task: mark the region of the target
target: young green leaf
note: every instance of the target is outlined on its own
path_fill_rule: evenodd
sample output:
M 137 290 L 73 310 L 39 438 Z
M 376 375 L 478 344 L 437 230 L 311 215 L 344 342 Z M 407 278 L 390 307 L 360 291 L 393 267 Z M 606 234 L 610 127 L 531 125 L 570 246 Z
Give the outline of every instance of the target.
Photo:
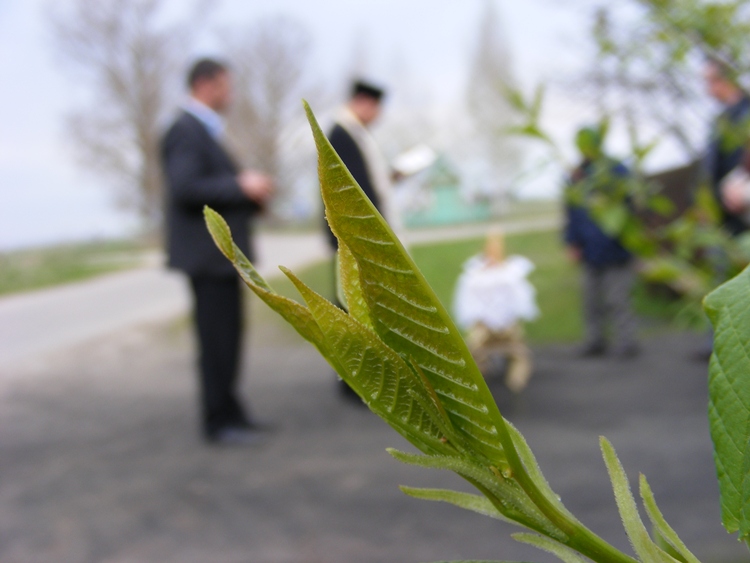
M 340 367 L 339 375 L 351 386 L 370 408 L 413 444 L 428 454 L 455 455 L 455 450 L 447 441 L 441 430 L 412 395 L 424 396 L 426 392 L 408 364 L 397 354 L 385 345 L 374 332 L 310 289 L 288 270 L 282 269 L 298 289 L 323 335 L 335 368 Z
M 339 244 L 337 255 L 340 286 L 341 290 L 344 295 L 348 312 L 354 319 L 372 328 L 372 322 L 370 318 L 370 314 L 360 284 L 359 271 L 356 260 L 344 242 Z
M 360 396 L 373 411 L 389 423 L 392 427 L 424 452 L 445 455 L 450 455 L 456 451 L 445 441 L 442 433 L 412 395 L 424 393 L 416 376 L 402 358 L 387 347 L 371 330 L 352 319 L 344 312 L 310 290 L 290 273 L 286 271 L 305 297 L 315 304 L 316 317 L 311 310 L 290 299 L 276 294 L 232 241 L 230 230 L 221 217 L 208 208 L 204 212 L 211 235 L 225 243 L 220 247 L 231 260 L 243 280 L 259 297 L 293 326 L 302 337 L 314 344 L 321 354 Z M 335 330 L 334 325 L 347 327 L 345 331 Z M 343 339 L 347 339 L 346 348 L 341 348 Z
M 275 293 L 255 269 L 239 248 L 233 243 L 230 230 L 223 218 L 210 208 L 205 207 L 204 214 L 209 231 L 221 250 L 230 260 L 247 286 L 270 307 L 279 314 L 296 329 L 301 336 L 315 345 L 324 357 L 328 358 L 330 354 L 320 329 L 307 308 L 292 300 Z
M 531 105 L 529 109 L 529 118 L 532 123 L 538 123 L 541 115 L 545 93 L 545 88 L 544 84 L 539 84 L 536 89 L 534 95 Z
M 306 107 L 318 151 L 318 167 L 328 223 L 339 240 L 349 248 L 358 265 L 360 284 L 375 331 L 385 343 L 403 356 L 411 359 L 423 370 L 448 413 L 454 426 L 463 433 L 476 451 L 497 463 L 506 459 L 498 438 L 505 425 L 493 398 L 462 337 L 445 309 L 397 238 L 351 176 L 319 127 L 310 109 Z
M 709 415 L 711 434 L 714 444 L 714 455 L 720 487 L 723 525 L 730 532 L 739 532 L 742 539 L 750 538 L 750 522 L 747 508 L 750 501 L 750 488 L 745 483 L 747 475 L 745 465 L 750 436 L 750 342 L 746 336 L 750 331 L 750 317 L 749 298 L 750 270 L 746 270 L 708 295 L 704 301 L 704 307 L 714 328 L 714 351 L 709 368 Z
M 618 508 L 627 534 L 632 546 L 643 563 L 675 563 L 677 561 L 655 544 L 652 540 L 640 517 L 635 501 L 631 492 L 627 476 L 610 442 L 601 436 L 600 443 L 603 455 L 613 487 Z
M 226 222 L 223 217 L 207 206 L 203 206 L 204 218 L 208 229 L 215 243 L 219 249 L 232 263 L 235 259 L 234 250 L 235 246 L 231 236 L 230 230 Z
M 553 554 L 559 558 L 565 563 L 587 563 L 585 559 L 572 550 L 548 538 L 534 534 L 524 533 L 516 533 L 511 536 L 517 541 L 528 544 Z
M 502 478 L 500 470 L 496 473 L 481 465 L 465 458 L 416 455 L 403 452 L 390 448 L 386 450 L 397 460 L 407 464 L 423 467 L 453 471 L 474 485 L 490 499 L 501 514 L 507 518 L 522 525 L 563 542 L 567 540 L 567 536 L 552 524 L 531 501 L 523 490 L 513 480 Z
M 652 491 L 644 475 L 640 475 L 640 493 L 649 518 L 663 540 L 670 546 L 683 558 L 686 563 L 700 563 L 698 559 L 694 556 L 667 522 L 663 516 L 657 505 Z
M 418 499 L 445 502 L 459 507 L 468 510 L 513 524 L 518 524 L 503 515 L 492 503 L 488 498 L 473 494 L 441 489 L 416 488 L 401 486 L 400 489 L 407 495 Z

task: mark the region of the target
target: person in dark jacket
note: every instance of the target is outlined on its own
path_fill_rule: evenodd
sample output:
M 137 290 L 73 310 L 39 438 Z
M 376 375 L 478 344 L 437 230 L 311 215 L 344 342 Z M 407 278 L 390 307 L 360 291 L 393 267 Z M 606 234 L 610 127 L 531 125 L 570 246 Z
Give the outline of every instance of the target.
M 382 103 L 385 93 L 383 89 L 368 82 L 358 80 L 353 83 L 349 100 L 336 114 L 333 125 L 327 136 L 332 146 L 356 181 L 376 208 L 393 227 L 394 219 L 390 203 L 392 173 L 368 129 L 377 120 L 382 110 Z M 338 241 L 325 223 L 328 242 L 333 250 L 338 249 Z
M 193 65 L 188 76 L 190 98 L 163 138 L 161 146 L 162 165 L 166 183 L 166 242 L 169 266 L 184 272 L 189 278 L 193 298 L 195 327 L 199 351 L 199 381 L 203 436 L 209 443 L 230 444 L 252 443 L 259 439 L 260 430 L 243 406 L 238 395 L 240 351 L 243 328 L 242 294 L 237 275 L 232 265 L 219 251 L 206 228 L 202 210 L 207 204 L 222 215 L 227 222 L 239 247 L 251 258 L 249 220 L 262 210 L 272 194 L 272 179 L 259 171 L 239 169 L 221 143 L 224 123 L 221 116 L 228 108 L 232 98 L 231 74 L 224 63 L 204 58 Z
M 356 181 L 376 208 L 394 228 L 394 220 L 389 199 L 391 195 L 391 172 L 376 143 L 369 131 L 369 127 L 380 115 L 385 91 L 369 82 L 358 80 L 352 84 L 349 101 L 336 114 L 333 125 L 327 136 L 332 146 Z M 362 404 L 358 397 L 343 380 L 339 379 L 339 392 L 343 398 L 352 400 L 358 404 Z M 326 222 L 323 227 L 331 249 L 335 252 L 338 248 L 338 241 Z
M 722 63 L 710 59 L 705 65 L 704 76 L 708 93 L 723 106 L 723 110 L 715 120 L 703 161 L 703 167 L 721 211 L 721 223 L 731 236 L 735 236 L 747 231 L 749 226 L 742 216 L 742 212 L 727 204 L 726 198 L 721 189 L 722 181 L 731 171 L 741 163 L 747 144 L 750 121 L 750 99 L 731 77 L 729 70 Z
M 608 349 L 607 324 L 611 330 L 612 352 L 619 358 L 629 358 L 638 354 L 639 349 L 636 338 L 636 324 L 630 303 L 630 297 L 634 276 L 631 266 L 632 257 L 616 237 L 608 235 L 593 218 L 589 205 L 591 199 L 608 190 L 615 190 L 617 179 L 628 175 L 628 171 L 622 164 L 607 158 L 602 151 L 602 135 L 600 129 L 584 128 L 577 133 L 576 142 L 583 157 L 582 161 L 572 174 L 566 196 L 566 223 L 564 231 L 564 238 L 570 258 L 583 266 L 583 298 L 585 329 L 585 341 L 579 353 L 585 357 L 603 355 Z

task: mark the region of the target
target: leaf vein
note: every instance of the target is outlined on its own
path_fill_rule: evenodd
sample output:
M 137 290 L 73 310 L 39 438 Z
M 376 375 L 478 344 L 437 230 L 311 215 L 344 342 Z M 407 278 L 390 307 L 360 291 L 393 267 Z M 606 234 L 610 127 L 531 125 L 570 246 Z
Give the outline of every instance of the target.
M 447 327 L 437 327 L 431 326 L 419 320 L 409 316 L 393 308 L 388 306 L 381 302 L 376 302 L 375 305 L 393 313 L 404 319 L 429 330 L 442 334 L 449 334 L 450 332 Z

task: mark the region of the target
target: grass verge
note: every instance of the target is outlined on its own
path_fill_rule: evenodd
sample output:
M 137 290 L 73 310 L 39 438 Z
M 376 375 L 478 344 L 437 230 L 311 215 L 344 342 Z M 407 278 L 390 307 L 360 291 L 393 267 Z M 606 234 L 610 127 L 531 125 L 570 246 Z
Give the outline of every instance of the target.
M 143 253 L 148 248 L 144 243 L 128 240 L 71 244 L 37 249 L 29 249 L 0 253 L 0 295 L 37 289 L 85 279 L 100 274 L 133 267 L 143 259 Z
M 518 254 L 528 257 L 537 267 L 529 277 L 537 292 L 537 301 L 541 314 L 538 319 L 526 325 L 526 333 L 529 341 L 534 344 L 568 343 L 580 340 L 584 334 L 581 304 L 581 269 L 567 260 L 557 231 L 547 231 L 508 235 L 506 239 L 507 254 Z M 464 262 L 482 250 L 485 240 L 478 238 L 460 241 L 435 243 L 416 246 L 411 249 L 412 256 L 443 304 L 451 312 L 454 290 Z M 674 327 L 673 320 L 679 316 L 680 305 L 638 284 L 633 295 L 633 306 L 640 318 L 642 328 L 648 331 L 659 331 Z M 329 300 L 333 294 L 333 270 L 330 260 L 309 267 L 298 273 L 305 283 Z M 283 277 L 272 280 L 272 284 L 280 293 L 300 299 L 291 283 Z M 265 318 L 264 306 L 258 305 L 254 310 Z M 688 324 L 682 328 L 696 327 Z

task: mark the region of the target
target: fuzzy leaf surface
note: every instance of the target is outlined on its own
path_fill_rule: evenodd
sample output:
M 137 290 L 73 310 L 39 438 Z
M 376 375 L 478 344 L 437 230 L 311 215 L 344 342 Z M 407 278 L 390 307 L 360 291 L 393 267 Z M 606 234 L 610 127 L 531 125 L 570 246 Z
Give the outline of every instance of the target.
M 512 480 L 502 478 L 499 473 L 492 472 L 485 467 L 466 459 L 451 457 L 415 455 L 389 448 L 387 451 L 397 460 L 407 464 L 423 467 L 453 471 L 474 485 L 488 497 L 496 501 L 495 507 L 507 518 L 531 529 L 543 533 L 560 541 L 567 541 L 567 536 L 553 525 L 531 501 L 523 490 Z
M 627 476 L 610 442 L 602 437 L 600 443 L 603 455 L 612 484 L 619 512 L 629 539 L 640 560 L 644 563 L 676 563 L 675 559 L 670 556 L 654 543 L 641 519 L 636 503 L 631 491 Z
M 446 441 L 442 431 L 415 396 L 422 397 L 425 402 L 429 400 L 416 375 L 402 357 L 386 346 L 374 332 L 309 288 L 288 270 L 283 269 L 303 297 L 322 334 L 333 361 L 332 366 L 340 369 L 339 374 L 357 393 L 371 409 L 413 444 L 427 453 L 447 456 L 456 454 L 455 450 Z
M 662 538 L 673 549 L 688 563 L 700 563 L 700 561 L 693 555 L 674 530 L 667 522 L 657 505 L 652 491 L 645 477 L 646 476 L 640 475 L 640 493 L 650 520 Z
M 376 332 L 385 343 L 406 358 L 413 360 L 424 372 L 449 415 L 454 426 L 465 435 L 472 448 L 496 463 L 504 460 L 505 456 L 498 439 L 500 429 L 504 423 L 496 404 L 458 329 L 400 242 L 347 170 L 321 130 L 310 109 L 306 106 L 318 153 L 318 168 L 327 221 L 337 238 L 347 246 L 357 263 L 361 288 Z
M 587 563 L 587 560 L 574 551 L 555 541 L 545 537 L 534 534 L 524 533 L 517 533 L 512 535 L 515 540 L 538 548 L 553 554 L 559 558 L 565 563 Z
M 709 415 L 711 434 L 714 445 L 714 456 L 719 482 L 723 524 L 730 533 L 739 532 L 741 538 L 747 541 L 750 536 L 750 485 L 746 467 L 750 467 L 748 442 L 750 438 L 750 338 L 750 270 L 746 269 L 741 273 L 709 294 L 704 301 L 704 307 L 714 328 L 714 349 L 709 368 Z
M 338 260 L 339 276 L 341 287 L 349 314 L 355 319 L 361 323 L 366 325 L 372 327 L 369 310 L 360 284 L 359 271 L 357 263 L 349 248 L 344 243 L 340 243 L 337 256 Z
M 315 345 L 322 355 L 327 359 L 330 354 L 320 329 L 308 309 L 295 301 L 275 293 L 255 269 L 239 248 L 234 244 L 229 227 L 220 215 L 206 206 L 204 213 L 208 229 L 219 248 L 232 263 L 244 282 L 256 295 L 294 327 L 301 336 Z
M 274 292 L 233 242 L 226 222 L 212 210 L 206 209 L 204 213 L 209 230 L 222 251 L 230 259 L 243 280 L 259 297 L 293 326 L 302 337 L 314 344 L 321 354 L 376 414 L 380 416 L 405 438 L 425 452 L 446 456 L 455 454 L 455 450 L 444 440 L 443 432 L 414 396 L 422 397 L 424 401 L 430 401 L 426 391 L 418 382 L 418 377 L 401 357 L 386 346 L 373 331 L 350 317 L 343 311 L 308 288 L 288 270 L 284 270 L 309 304 L 309 308 Z
M 483 496 L 442 489 L 415 488 L 402 486 L 399 488 L 407 495 L 418 499 L 445 502 L 459 507 L 468 510 L 513 524 L 518 524 L 507 518 L 493 505 L 489 499 Z

